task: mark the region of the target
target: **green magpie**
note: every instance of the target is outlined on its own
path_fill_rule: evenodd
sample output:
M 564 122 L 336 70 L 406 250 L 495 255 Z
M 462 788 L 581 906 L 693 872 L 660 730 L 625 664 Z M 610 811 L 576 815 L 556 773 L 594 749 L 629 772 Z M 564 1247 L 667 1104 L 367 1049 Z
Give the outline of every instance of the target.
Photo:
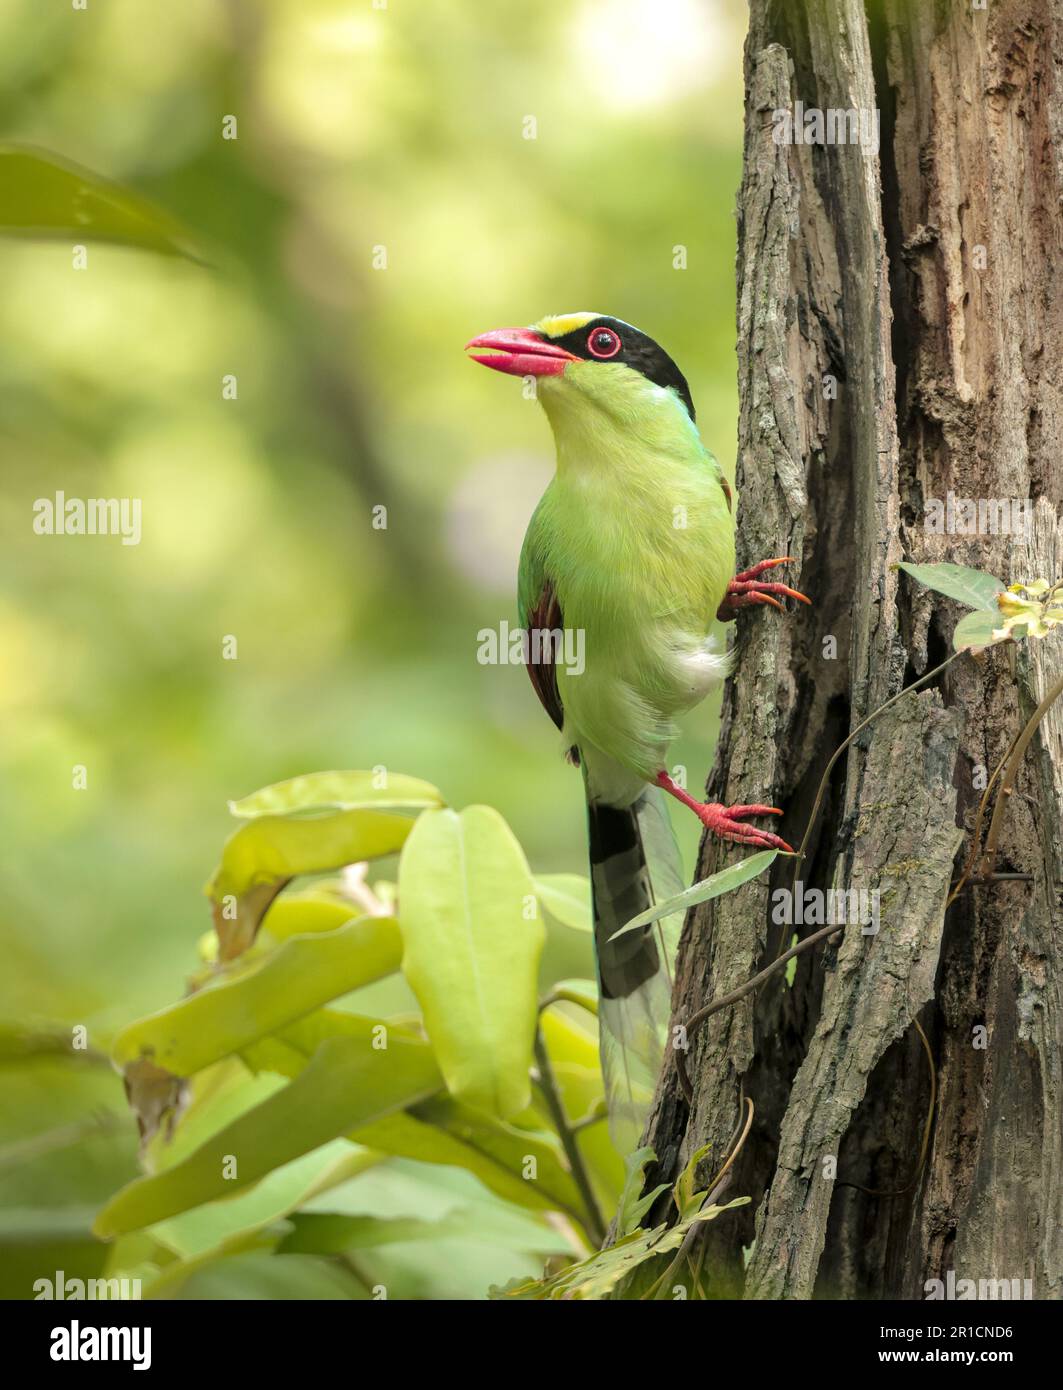
M 526 634 L 582 632 L 586 655 L 578 674 L 558 659 L 564 644 L 527 641 L 527 668 L 537 696 L 561 732 L 567 758 L 582 768 L 587 801 L 602 1062 L 613 1137 L 623 1149 L 635 1147 L 652 1095 L 667 1030 L 671 997 L 669 946 L 658 924 L 613 937 L 629 920 L 683 887 L 682 870 L 664 804 L 664 792 L 691 808 L 708 830 L 726 840 L 763 848 L 790 849 L 777 834 L 751 826 L 749 818 L 782 814 L 766 804 L 726 806 L 697 801 L 667 773 L 667 750 L 677 733 L 676 716 L 698 703 L 728 673 L 730 657 L 713 618 L 727 622 L 748 604 L 774 605 L 785 595 L 808 603 L 803 594 L 760 576 L 791 557 L 766 560 L 736 576 L 731 490 L 720 466 L 700 441 L 689 386 L 672 358 L 651 338 L 618 318 L 587 312 L 545 318 L 533 327 L 492 330 L 469 341 L 474 361 L 508 374 L 532 379 L 554 435 L 558 468 L 531 518 L 520 557 L 517 608 Z

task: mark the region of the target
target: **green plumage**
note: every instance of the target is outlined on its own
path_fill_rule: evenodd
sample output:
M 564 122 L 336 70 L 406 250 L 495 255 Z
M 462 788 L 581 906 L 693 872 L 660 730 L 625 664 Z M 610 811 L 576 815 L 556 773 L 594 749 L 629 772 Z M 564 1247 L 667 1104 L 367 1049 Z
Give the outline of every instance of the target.
M 539 397 L 554 431 L 558 471 L 533 514 L 521 553 L 517 603 L 525 627 L 547 581 L 553 586 L 567 628 L 585 632 L 586 666 L 578 676 L 558 667 L 558 690 L 565 715 L 564 739 L 580 748 L 590 765 L 592 788 L 612 804 L 629 804 L 666 764 L 667 749 L 676 732 L 674 717 L 698 702 L 726 672 L 723 644 L 713 637 L 713 620 L 735 569 L 733 523 L 718 464 L 702 445 L 695 425 L 678 396 L 623 364 L 578 362 L 539 383 Z
M 713 625 L 734 570 L 734 535 L 729 493 L 717 463 L 700 442 L 685 382 L 667 354 L 631 327 L 596 315 L 573 315 L 540 323 L 535 330 L 548 344 L 572 345 L 579 355 L 538 381 L 538 394 L 554 433 L 558 469 L 531 519 L 521 554 L 517 600 L 523 628 L 543 622 L 584 633 L 585 667 L 578 673 L 561 665 L 531 673 L 548 709 L 561 721 L 565 749 L 576 748 L 586 784 L 603 1059 L 613 1137 L 624 1150 L 636 1145 L 659 1066 L 670 1006 L 670 961 L 678 923 L 665 923 L 610 940 L 626 922 L 682 883 L 678 853 L 655 778 L 665 769 L 677 715 L 697 704 L 727 672 L 725 645 Z M 614 361 L 594 360 L 591 337 L 599 323 L 618 332 L 625 352 Z

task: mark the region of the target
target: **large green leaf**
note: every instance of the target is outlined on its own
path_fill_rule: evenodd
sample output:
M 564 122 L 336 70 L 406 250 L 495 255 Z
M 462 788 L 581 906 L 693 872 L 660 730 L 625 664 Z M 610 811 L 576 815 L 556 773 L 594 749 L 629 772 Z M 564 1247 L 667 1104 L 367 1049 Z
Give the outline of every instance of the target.
M 208 886 L 208 893 L 216 902 L 228 894 L 240 897 L 256 886 L 271 886 L 297 875 L 325 872 L 359 860 L 377 858 L 400 850 L 414 822 L 410 817 L 388 811 L 361 809 L 308 818 L 264 816 L 246 822 L 226 842 L 220 864 Z
M 521 1129 L 469 1109 L 442 1093 L 413 1106 L 409 1111 L 398 1111 L 351 1131 L 346 1138 L 368 1149 L 431 1164 L 462 1168 L 474 1174 L 490 1191 L 514 1204 L 534 1210 L 563 1209 L 581 1224 L 584 1219 L 579 1194 L 564 1161 L 558 1139 L 550 1132 Z M 323 1008 L 273 1037 L 262 1039 L 244 1053 L 250 1065 L 297 1077 L 325 1038 L 349 1036 L 359 1031 L 358 1017 Z M 586 1134 L 591 1148 L 596 1149 L 603 1136 Z
M 155 1063 L 180 1076 L 188 1076 L 356 988 L 399 969 L 403 944 L 394 918 L 362 917 L 335 931 L 292 937 L 251 969 L 230 980 L 223 979 L 124 1029 L 114 1043 L 113 1058 L 120 1067 L 147 1053 Z
M 352 1036 L 332 1038 L 323 1043 L 305 1069 L 289 1084 L 215 1134 L 181 1162 L 159 1174 L 138 1179 L 117 1193 L 96 1217 L 95 1232 L 105 1238 L 151 1225 L 208 1201 L 229 1197 L 280 1166 L 330 1141 L 432 1094 L 442 1083 L 429 1045 L 395 1028 L 386 1030 L 387 1048 L 378 1046 L 380 1025 L 373 1019 L 359 1019 Z
M 467 1153 L 460 1166 L 468 1167 L 496 1193 L 529 1207 L 562 1209 L 582 1224 L 586 1218 L 557 1135 L 551 1130 L 522 1128 L 473 1110 L 441 1092 L 413 1107 L 410 1115 L 395 1118 L 413 1118 L 434 1129 L 447 1138 L 457 1141 Z M 442 1140 L 422 1135 L 422 1151 L 409 1150 L 405 1156 L 432 1161 L 444 1161 Z M 356 1133 L 359 1141 L 389 1152 L 389 1142 L 376 1125 Z M 450 1153 L 460 1152 L 451 1145 Z M 440 1157 L 429 1157 L 433 1151 Z
M 0 234 L 33 239 L 61 239 L 76 243 L 96 239 L 200 261 L 189 234 L 175 218 L 136 194 L 49 152 L 29 147 L 0 144 Z
M 953 648 L 957 651 L 973 647 L 984 647 L 994 645 L 999 639 L 993 634 L 1002 628 L 1004 619 L 999 607 L 994 609 L 978 610 L 967 613 L 957 624 L 953 633 Z
M 245 823 L 225 842 L 221 862 L 206 889 L 214 905 L 214 920 L 219 939 L 219 958 L 229 961 L 244 951 L 253 941 L 262 918 L 286 882 L 296 875 L 327 872 L 348 864 L 397 852 L 403 845 L 414 822 L 409 815 L 390 810 L 362 809 L 321 814 L 314 817 L 262 815 Z
M 971 568 L 950 563 L 918 564 L 900 561 L 897 567 L 909 574 L 923 585 L 954 599 L 972 609 L 984 609 L 994 606 L 995 595 L 1004 590 L 1005 585 L 993 576 Z
M 775 860 L 778 850 L 763 850 L 747 857 L 686 889 L 673 897 L 658 903 L 629 921 L 612 936 L 611 941 L 626 933 L 638 929 L 674 912 L 686 911 L 689 907 L 715 898 L 735 889 L 756 877 Z
M 359 771 L 329 771 L 307 774 L 265 787 L 241 799 L 229 802 L 230 812 L 237 817 L 251 819 L 266 815 L 314 815 L 329 811 L 344 811 L 366 809 L 416 811 L 442 804 L 442 796 L 438 789 L 426 781 L 402 774 Z
M 399 871 L 399 920 L 405 944 L 403 969 L 422 1007 L 426 1027 L 451 1094 L 477 1108 L 505 1119 L 524 1111 L 531 1095 L 529 1078 L 537 1014 L 537 974 L 545 933 L 524 853 L 501 816 L 489 807 L 471 806 L 459 815 L 451 810 L 428 810 L 418 819 L 402 853 Z
M 191 1209 L 151 1227 L 151 1236 L 179 1256 L 186 1270 L 173 1269 L 175 1281 L 185 1277 L 191 1264 L 225 1250 L 232 1252 L 253 1244 L 264 1229 L 279 1227 L 292 1211 L 331 1188 L 345 1183 L 387 1160 L 385 1154 L 359 1149 L 342 1140 L 336 1140 L 273 1171 L 257 1183 L 225 1201 Z
M 173 1135 L 159 1133 L 142 1148 L 141 1159 L 145 1172 L 160 1172 L 181 1162 L 213 1135 L 269 1097 L 284 1086 L 280 1077 L 267 1074 L 255 1075 L 237 1058 L 228 1058 L 198 1073 L 186 1083 L 185 1105 Z
M 165 1278 L 145 1291 L 146 1296 L 199 1302 L 354 1301 L 370 1299 L 372 1295 L 358 1278 L 338 1263 L 324 1258 L 304 1255 L 275 1255 L 267 1252 L 254 1251 L 212 1259 L 191 1270 L 176 1291 Z M 155 1289 L 165 1284 L 165 1288 L 157 1293 Z
M 292 1231 L 280 1242 L 281 1253 L 340 1254 L 348 1251 L 376 1248 L 384 1245 L 459 1237 L 476 1238 L 475 1213 L 458 1209 L 441 1218 L 429 1221 L 416 1217 L 398 1217 L 382 1218 L 369 1215 L 353 1215 L 326 1213 L 295 1214 L 291 1220 Z
M 591 932 L 593 928 L 593 918 L 590 883 L 585 875 L 560 874 L 536 875 L 534 881 L 535 890 L 543 907 L 555 918 L 565 925 L 580 931 Z

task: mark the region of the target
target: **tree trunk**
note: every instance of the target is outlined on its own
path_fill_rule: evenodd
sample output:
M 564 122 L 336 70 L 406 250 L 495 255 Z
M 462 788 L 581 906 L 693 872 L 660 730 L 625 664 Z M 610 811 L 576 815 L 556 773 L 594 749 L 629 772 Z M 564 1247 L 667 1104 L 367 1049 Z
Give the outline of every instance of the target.
M 785 553 L 799 558 L 787 575 L 816 605 L 784 616 L 757 608 L 743 613 L 710 799 L 783 806 L 782 835 L 798 844 L 829 755 L 868 714 L 946 658 L 962 607 L 912 582 L 895 563 L 954 561 L 1015 581 L 1063 576 L 1063 210 L 1063 0 L 868 0 L 752 0 L 746 55 L 746 128 L 738 255 L 740 566 Z M 1060 635 L 964 656 L 869 726 L 835 767 L 800 876 L 805 887 L 880 891 L 880 931 L 866 935 L 857 924 L 799 958 L 792 988 L 781 973 L 695 1032 L 686 1056 L 695 1099 L 688 1108 L 673 1065 L 665 1069 L 646 1139 L 659 1156 L 652 1181 L 673 1179 L 697 1147 L 713 1142 L 700 1176 L 717 1167 L 748 1096 L 755 1124 L 734 1166 L 727 1196 L 750 1195 L 751 1204 L 704 1228 L 709 1292 L 758 1298 L 865 1297 L 922 1299 L 928 1279 L 1032 1279 L 1034 1298 L 1063 1298 L 1063 894 L 1063 700 L 1041 722 L 1009 801 L 995 868 L 1030 877 L 966 887 L 946 913 L 944 901 L 966 858 L 980 789 L 1063 666 Z M 777 859 L 770 883 L 758 881 L 690 913 L 677 959 L 675 1022 L 745 981 L 777 954 L 780 935 L 816 929 L 774 925 L 772 890 L 789 887 L 794 861 Z M 880 147 L 775 143 L 776 112 L 799 101 L 807 108 L 878 111 Z M 1028 535 L 937 535 L 926 529 L 930 501 L 957 498 L 1031 500 Z M 916 1020 L 935 1059 L 937 1090 L 932 1139 L 921 1170 L 920 1145 L 931 1102 L 931 1072 Z M 698 878 L 735 859 L 734 848 L 704 843 Z

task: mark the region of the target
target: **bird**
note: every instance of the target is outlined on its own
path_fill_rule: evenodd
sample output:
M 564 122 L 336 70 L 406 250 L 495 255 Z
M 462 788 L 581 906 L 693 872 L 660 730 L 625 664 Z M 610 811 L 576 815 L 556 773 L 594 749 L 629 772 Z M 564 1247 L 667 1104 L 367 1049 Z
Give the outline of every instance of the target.
M 719 464 L 701 442 L 688 383 L 672 358 L 655 340 L 618 317 L 582 311 L 547 317 L 529 327 L 495 329 L 472 338 L 465 349 L 477 364 L 531 381 L 553 433 L 557 468 L 529 522 L 520 557 L 517 595 L 528 673 L 538 698 L 560 732 L 566 759 L 582 769 L 586 799 L 602 1064 L 612 1140 L 625 1152 L 635 1147 L 652 1097 L 667 1032 L 671 1004 L 670 947 L 658 923 L 615 936 L 630 920 L 683 887 L 681 863 L 664 800 L 668 794 L 692 811 L 710 833 L 737 844 L 790 851 L 782 837 L 750 821 L 782 812 L 767 804 L 724 805 L 696 800 L 668 771 L 667 752 L 677 733 L 676 717 L 699 703 L 729 673 L 731 660 L 720 623 L 732 621 L 742 608 L 808 598 L 765 574 L 793 559 L 777 556 L 736 574 L 732 489 Z M 564 661 L 566 631 L 582 635 L 585 657 L 580 664 Z

